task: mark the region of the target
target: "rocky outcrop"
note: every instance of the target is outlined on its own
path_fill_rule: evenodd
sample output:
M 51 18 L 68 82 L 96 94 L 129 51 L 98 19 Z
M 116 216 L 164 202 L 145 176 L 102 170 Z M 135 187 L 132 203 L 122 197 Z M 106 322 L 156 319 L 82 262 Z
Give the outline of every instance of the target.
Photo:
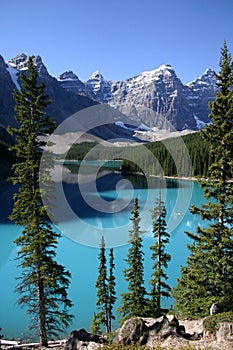
M 202 337 L 202 333 L 199 334 L 195 332 L 190 334 L 191 333 L 186 333 L 185 327 L 179 324 L 179 322 L 174 315 L 168 315 L 156 319 L 150 318 L 146 318 L 134 317 L 129 319 L 125 321 L 123 325 L 117 332 L 117 334 L 114 340 L 114 343 L 121 343 L 125 345 L 133 344 L 137 343 L 151 347 L 164 341 L 169 337 L 182 339 L 189 340 L 197 340 Z
M 219 328 L 216 333 L 216 337 L 218 345 L 220 342 L 220 344 L 227 341 L 232 343 L 232 350 L 233 348 L 233 323 L 225 322 L 223 322 L 219 324 Z
M 72 72 L 74 71 L 69 70 L 58 76 L 57 80 L 62 87 L 67 90 L 76 93 L 82 93 L 85 91 L 85 87 L 83 82 L 79 79 L 77 75 Z
M 65 350 L 92 350 L 99 349 L 100 345 L 100 344 L 104 344 L 108 343 L 106 339 L 101 336 L 96 334 L 92 334 L 88 332 L 84 329 L 80 329 L 79 331 L 75 330 L 71 332 L 70 336 L 65 346 Z

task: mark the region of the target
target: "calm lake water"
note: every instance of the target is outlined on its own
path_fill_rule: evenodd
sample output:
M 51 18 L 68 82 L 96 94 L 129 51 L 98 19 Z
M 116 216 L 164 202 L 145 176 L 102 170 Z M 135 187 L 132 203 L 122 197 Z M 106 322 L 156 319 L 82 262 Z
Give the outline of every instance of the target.
M 116 307 L 120 304 L 120 294 L 128 289 L 121 271 L 126 267 L 124 260 L 127 256 L 128 244 L 128 230 L 131 226 L 130 213 L 132 206 L 133 198 L 138 197 L 142 215 L 141 229 L 145 231 L 143 241 L 145 256 L 145 287 L 149 289 L 148 282 L 150 278 L 152 262 L 150 258 L 151 254 L 149 247 L 153 242 L 151 230 L 151 211 L 159 194 L 166 203 L 168 230 L 172 235 L 167 249 L 172 258 L 167 271 L 169 278 L 168 283 L 173 287 L 180 272 L 180 265 L 185 264 L 188 252 L 186 246 L 189 241 L 183 231 L 195 231 L 195 227 L 200 223 L 200 217 L 189 214 L 188 207 L 193 203 L 197 205 L 204 202 L 202 191 L 196 181 L 151 178 L 148 185 L 146 179 L 138 176 L 128 176 L 123 178 L 121 174 L 105 170 L 98 172 L 95 191 L 87 168 L 86 175 L 78 179 L 83 184 L 78 187 L 76 171 L 70 166 L 63 171 L 63 184 L 57 182 L 58 190 L 55 194 L 59 196 L 62 189 L 66 204 L 56 198 L 59 205 L 56 213 L 57 219 L 55 229 L 62 233 L 57 250 L 57 260 L 67 268 L 72 274 L 72 278 L 69 291 L 69 296 L 74 305 L 72 312 L 75 317 L 71 326 L 67 331 L 67 335 L 72 329 L 89 328 L 93 314 L 96 310 L 96 295 L 95 284 L 97 277 L 99 246 L 100 239 L 103 234 L 108 248 L 114 246 L 116 270 L 115 269 L 117 295 L 118 299 Z M 27 328 L 29 322 L 24 310 L 17 305 L 17 294 L 15 293 L 16 279 L 20 274 L 20 270 L 17 266 L 18 262 L 15 260 L 17 251 L 13 241 L 20 233 L 21 229 L 6 219 L 11 211 L 13 189 L 9 188 L 1 197 L 1 222 L 0 227 L 1 243 L 0 266 L 0 326 L 5 339 L 16 339 L 28 337 Z M 168 307 L 174 303 L 172 299 L 164 300 L 164 306 Z M 70 207 L 70 212 L 66 216 L 64 206 Z M 118 327 L 117 318 L 113 326 Z M 106 253 L 110 253 L 107 247 Z

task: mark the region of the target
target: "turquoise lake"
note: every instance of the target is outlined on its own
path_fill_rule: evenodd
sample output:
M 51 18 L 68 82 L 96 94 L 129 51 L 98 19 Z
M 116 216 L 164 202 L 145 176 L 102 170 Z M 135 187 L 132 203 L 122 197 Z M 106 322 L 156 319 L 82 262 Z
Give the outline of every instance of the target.
M 69 334 L 70 330 L 84 328 L 89 329 L 93 314 L 96 310 L 96 293 L 95 284 L 97 277 L 99 246 L 100 238 L 104 235 L 107 247 L 106 252 L 108 256 L 110 246 L 114 247 L 117 299 L 116 308 L 120 303 L 120 293 L 125 292 L 128 288 L 121 271 L 126 267 L 124 260 L 127 256 L 130 222 L 130 214 L 133 200 L 137 195 L 141 209 L 141 229 L 145 231 L 143 238 L 143 242 L 145 257 L 144 263 L 145 273 L 145 288 L 149 290 L 148 282 L 150 278 L 152 264 L 150 247 L 153 242 L 151 230 L 151 211 L 154 207 L 156 198 L 160 195 L 165 202 L 167 213 L 168 230 L 171 236 L 167 249 L 172 257 L 167 272 L 169 278 L 168 282 L 171 287 L 175 286 L 176 280 L 179 276 L 181 265 L 185 264 L 188 253 L 187 247 L 188 239 L 184 231 L 194 232 L 197 225 L 201 223 L 199 217 L 191 215 L 188 210 L 191 204 L 199 204 L 204 202 L 203 194 L 197 181 L 150 178 L 149 185 L 145 178 L 138 176 L 123 176 L 119 173 L 107 170 L 98 173 L 95 192 L 87 174 L 83 179 L 83 185 L 79 186 L 76 173 L 69 166 L 63 174 L 63 182 L 57 184 L 66 202 L 65 206 L 57 199 L 58 204 L 57 219 L 55 229 L 62 233 L 57 250 L 57 260 L 71 272 L 72 276 L 69 292 L 69 297 L 74 305 L 72 312 L 75 317 L 71 326 L 65 333 Z M 1 201 L 2 207 L 0 221 L 1 248 L 0 263 L 0 326 L 5 339 L 17 339 L 28 338 L 27 326 L 29 321 L 26 315 L 26 310 L 21 308 L 17 304 L 18 295 L 14 291 L 21 271 L 16 260 L 17 249 L 13 241 L 20 233 L 21 229 L 10 222 L 7 218 L 11 211 L 13 189 L 9 188 L 2 194 Z M 170 307 L 173 303 L 172 299 L 164 300 L 163 306 Z M 66 205 L 70 208 L 71 216 L 64 215 Z M 116 313 L 115 329 L 118 326 Z

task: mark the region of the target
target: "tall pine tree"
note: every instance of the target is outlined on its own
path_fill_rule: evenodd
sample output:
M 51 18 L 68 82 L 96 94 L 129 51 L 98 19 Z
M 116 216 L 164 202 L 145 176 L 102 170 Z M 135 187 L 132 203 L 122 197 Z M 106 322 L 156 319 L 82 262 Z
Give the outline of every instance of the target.
M 93 333 L 98 333 L 101 329 L 101 325 L 104 325 L 107 333 L 111 332 L 112 328 L 112 322 L 115 318 L 113 311 L 114 305 L 116 301 L 115 283 L 114 268 L 115 268 L 114 259 L 113 248 L 110 249 L 109 256 L 109 274 L 108 276 L 106 253 L 104 237 L 102 235 L 101 243 L 100 247 L 99 260 L 98 276 L 96 284 L 97 292 L 97 300 L 96 304 L 97 306 L 98 312 L 93 315 L 92 323 L 90 328 Z
M 186 315 L 191 316 L 203 316 L 208 314 L 209 308 L 213 302 L 219 302 L 223 304 L 228 300 L 227 304 L 229 308 L 233 309 L 233 298 L 232 294 L 233 278 L 233 189 L 231 181 L 233 177 L 233 67 L 232 58 L 227 48 L 226 41 L 221 51 L 221 56 L 219 64 L 220 68 L 219 74 L 216 74 L 217 84 L 216 100 L 210 103 L 211 112 L 209 117 L 213 123 L 206 126 L 202 132 L 202 137 L 210 143 L 210 154 L 212 163 L 209 169 L 209 179 L 200 183 L 204 191 L 204 195 L 209 201 L 199 207 L 193 206 L 190 212 L 200 215 L 201 219 L 208 222 L 208 227 L 198 226 L 195 233 L 186 233 L 194 241 L 189 245 L 190 255 L 187 261 L 187 266 L 181 268 L 181 277 L 178 281 L 178 284 L 173 293 L 176 300 L 176 308 Z
M 21 235 L 14 241 L 18 247 L 18 256 L 22 270 L 22 274 L 17 289 L 20 294 L 19 304 L 26 305 L 27 311 L 31 316 L 30 329 L 39 335 L 41 345 L 48 347 L 48 337 L 57 335 L 72 320 L 68 310 L 72 304 L 67 295 L 67 290 L 69 285 L 70 273 L 61 265 L 55 262 L 57 242 L 60 235 L 54 232 L 41 199 L 41 191 L 39 185 L 39 176 L 40 162 L 45 144 L 41 137 L 49 134 L 53 131 L 55 126 L 53 120 L 45 114 L 45 109 L 49 103 L 48 97 L 44 92 L 45 86 L 38 83 L 38 74 L 33 63 L 33 58 L 29 57 L 27 74 L 20 74 L 21 90 L 15 92 L 16 110 L 15 118 L 18 123 L 18 128 L 9 128 L 9 133 L 15 137 L 16 142 L 13 148 L 17 158 L 16 162 L 13 166 L 14 175 L 11 179 L 14 185 L 18 185 L 18 191 L 14 197 L 14 205 L 11 218 L 16 224 L 23 227 Z
M 112 330 L 112 320 L 116 319 L 115 318 L 113 311 L 114 305 L 117 299 L 116 296 L 115 286 L 116 286 L 114 271 L 115 267 L 114 260 L 114 255 L 113 248 L 110 249 L 109 258 L 109 268 L 108 287 L 108 291 L 109 295 L 108 296 L 109 300 L 108 303 L 108 316 L 109 324 L 108 328 L 110 333 Z
M 160 317 L 164 310 L 161 307 L 161 297 L 169 297 L 170 295 L 171 288 L 166 282 L 168 278 L 165 270 L 168 266 L 168 262 L 171 260 L 171 256 L 165 251 L 166 244 L 169 242 L 170 234 L 166 230 L 167 227 L 165 217 L 166 219 L 166 209 L 163 202 L 161 198 L 161 192 L 159 197 L 156 201 L 156 206 L 152 212 L 152 219 L 153 231 L 155 242 L 150 248 L 152 251 L 152 255 L 151 257 L 154 262 L 152 267 L 153 271 L 150 282 L 149 282 L 152 287 L 150 293 L 151 297 L 150 304 L 150 315 L 153 317 Z
M 104 237 L 102 236 L 100 248 L 99 259 L 98 277 L 97 280 L 96 284 L 97 292 L 97 300 L 96 304 L 97 306 L 98 312 L 94 314 L 94 317 L 92 323 L 92 329 L 93 329 L 95 323 L 96 330 L 97 328 L 99 329 L 101 325 L 104 325 L 107 333 L 109 332 L 109 314 L 108 310 L 109 306 L 109 296 L 107 276 L 107 264 L 105 252 L 105 244 Z
M 140 218 L 139 209 L 138 198 L 135 198 L 133 208 L 131 212 L 132 216 L 131 219 L 133 228 L 129 231 L 130 233 L 130 247 L 128 251 L 128 256 L 125 260 L 128 266 L 123 272 L 125 279 L 128 283 L 128 292 L 121 294 L 122 298 L 121 305 L 118 309 L 119 314 L 122 316 L 121 322 L 125 321 L 124 320 L 133 316 L 145 316 L 147 311 L 148 305 L 148 301 L 146 297 L 146 291 L 144 287 L 144 273 L 143 260 L 144 262 L 142 247 L 142 237 L 141 237 L 144 232 L 140 230 Z

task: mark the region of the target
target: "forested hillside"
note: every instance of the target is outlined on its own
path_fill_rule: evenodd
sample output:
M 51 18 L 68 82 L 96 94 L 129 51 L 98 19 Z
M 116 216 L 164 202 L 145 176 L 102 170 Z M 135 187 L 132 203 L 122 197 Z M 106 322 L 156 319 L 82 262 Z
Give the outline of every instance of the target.
M 153 154 L 160 164 L 163 170 L 163 175 L 168 176 L 176 176 L 180 175 L 185 176 L 208 176 L 208 168 L 210 164 L 209 153 L 209 144 L 203 141 L 199 131 L 182 137 L 183 142 L 178 138 L 173 138 L 162 141 L 159 141 L 147 144 L 146 146 Z M 145 156 L 145 152 L 141 153 L 140 146 L 133 149 L 138 163 L 142 164 L 142 169 L 147 169 L 148 173 L 157 175 L 153 166 Z M 133 161 L 123 160 L 122 171 L 140 172 L 140 169 Z M 188 165 L 186 161 L 188 155 L 191 161 Z M 172 155 L 168 150 L 168 149 L 172 150 Z M 178 167 L 179 171 L 176 171 Z
M 156 175 L 175 176 L 208 176 L 208 168 L 210 164 L 209 153 L 209 143 L 203 141 L 199 132 L 184 136 L 181 138 L 173 138 L 132 147 L 106 147 L 93 143 L 87 142 L 79 144 L 73 144 L 65 158 L 68 160 L 73 159 L 82 160 L 91 149 L 91 151 L 88 155 L 88 160 L 105 159 L 123 159 L 122 168 L 122 172 L 145 172 Z M 152 159 L 157 160 L 161 166 L 162 170 L 155 169 Z M 190 158 L 190 163 L 186 163 L 188 158 Z M 172 154 L 168 151 L 172 149 Z

